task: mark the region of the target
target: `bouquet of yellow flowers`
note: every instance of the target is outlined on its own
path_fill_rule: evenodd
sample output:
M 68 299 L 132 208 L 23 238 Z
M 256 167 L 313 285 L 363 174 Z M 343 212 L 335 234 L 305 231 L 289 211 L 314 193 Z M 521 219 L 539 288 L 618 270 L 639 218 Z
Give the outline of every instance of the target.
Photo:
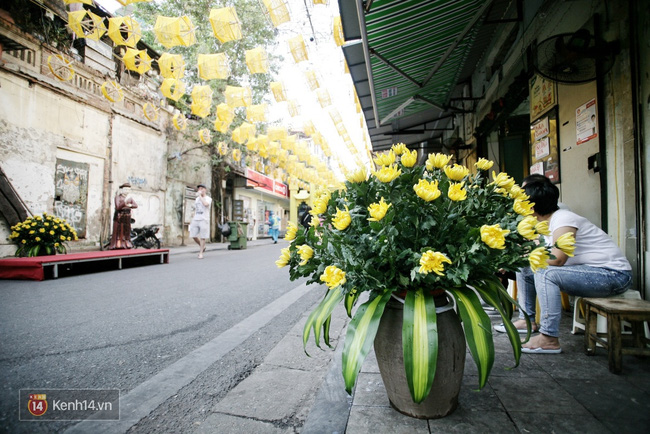
M 551 251 L 539 234 L 548 235 L 548 224 L 533 217 L 533 206 L 522 188 L 506 173 L 488 175 L 493 163 L 484 159 L 478 160 L 474 174 L 466 167 L 456 164 L 450 165 L 451 156 L 431 153 L 424 167 L 416 165 L 417 153 L 400 144 L 374 159 L 378 169 L 370 174 L 363 168 L 348 175 L 344 189 L 320 192 L 313 202 L 311 227 L 305 232 L 290 224 L 286 237 L 291 243 L 276 262 L 277 267 L 288 266 L 291 280 L 308 276 L 308 283 L 323 283 L 328 287 L 325 297 L 308 319 L 303 336 L 305 345 L 312 329 L 318 346 L 322 330 L 327 345 L 330 316 L 335 305 L 343 301 L 351 320 L 345 340 L 343 355 L 343 372 L 347 391 L 351 391 L 362 363 L 373 342 L 385 305 L 392 295 L 404 299 L 404 362 L 412 397 L 416 403 L 425 399 L 431 387 L 433 374 L 418 376 L 419 364 L 434 367 L 438 344 L 434 292 L 445 292 L 452 296 L 464 328 L 467 344 L 479 370 L 479 388 L 485 385 L 494 360 L 491 320 L 482 308 L 481 300 L 497 309 L 503 318 L 517 363 L 521 352 L 520 337 L 510 320 L 514 302 L 495 275 L 502 271 L 516 271 L 528 265 L 535 269 L 546 267 Z M 353 307 L 363 292 L 369 292 L 368 300 L 352 314 Z M 571 250 L 572 241 L 561 244 Z
M 76 231 L 64 220 L 48 214 L 43 212 L 43 214 L 29 217 L 24 221 L 11 227 L 12 232 L 10 238 L 19 244 L 15 255 L 32 257 L 42 255 L 48 255 L 58 253 L 65 254 L 67 250 L 64 243 L 78 239 Z

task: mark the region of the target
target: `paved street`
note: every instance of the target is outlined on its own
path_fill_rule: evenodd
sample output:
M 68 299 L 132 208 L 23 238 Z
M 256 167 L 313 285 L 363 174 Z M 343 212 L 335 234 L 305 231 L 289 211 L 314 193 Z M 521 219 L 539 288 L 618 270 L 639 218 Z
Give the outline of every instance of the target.
M 289 282 L 286 270 L 278 270 L 274 263 L 282 246 L 263 240 L 245 250 L 229 251 L 218 245 L 219 250 L 209 250 L 204 260 L 196 260 L 195 247 L 173 250 L 169 264 L 142 267 L 62 278 L 40 282 L 18 281 L 0 281 L 0 292 L 0 365 L 1 377 L 0 424 L 6 432 L 49 432 L 67 427 L 62 422 L 19 423 L 16 406 L 19 389 L 29 387 L 58 388 L 121 388 L 121 430 L 126 431 L 141 418 L 145 417 L 134 430 L 149 433 L 162 424 L 167 432 L 182 432 L 205 417 L 205 412 L 252 371 L 320 296 L 319 292 L 298 282 Z M 128 418 L 129 391 L 141 394 L 131 395 L 137 406 Z M 161 410 L 156 407 L 167 401 Z

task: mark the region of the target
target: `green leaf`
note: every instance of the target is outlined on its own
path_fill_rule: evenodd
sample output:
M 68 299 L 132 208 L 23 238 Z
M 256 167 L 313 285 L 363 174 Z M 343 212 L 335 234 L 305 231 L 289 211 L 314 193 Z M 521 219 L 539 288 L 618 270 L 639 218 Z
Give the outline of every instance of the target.
M 327 346 L 331 348 L 330 341 L 330 333 L 331 319 L 331 315 L 327 317 L 327 318 L 323 324 L 322 328 L 323 332 L 323 338 L 324 342 Z
M 458 287 L 447 290 L 456 298 L 457 309 L 463 323 L 467 343 L 473 358 L 478 368 L 479 380 L 479 389 L 482 389 L 485 385 L 493 364 L 495 355 L 491 323 L 489 316 L 485 313 L 477 296 L 471 289 L 467 288 Z
M 344 304 L 347 314 L 349 318 L 352 318 L 352 309 L 353 307 L 356 303 L 359 297 L 360 293 L 360 292 L 355 290 L 352 292 L 350 292 L 345 295 Z
M 384 292 L 360 306 L 354 317 L 350 322 L 346 334 L 342 358 L 342 370 L 347 393 L 351 393 L 362 364 L 370 349 L 374 341 L 379 323 L 386 304 L 390 298 L 392 290 L 386 289 Z
M 313 328 L 316 345 L 320 348 L 320 333 L 324 323 L 331 315 L 331 313 L 338 302 L 342 300 L 343 296 L 341 292 L 341 287 L 339 287 L 329 290 L 325 297 L 310 315 L 307 320 L 303 330 L 303 348 L 308 356 L 306 349 L 307 342 L 312 328 Z
M 436 309 L 433 296 L 421 288 L 416 291 L 408 291 L 404 305 L 402 338 L 403 354 L 407 380 L 412 398 L 415 403 L 421 403 L 428 395 L 434 380 L 437 365 L 438 345 L 438 335 Z

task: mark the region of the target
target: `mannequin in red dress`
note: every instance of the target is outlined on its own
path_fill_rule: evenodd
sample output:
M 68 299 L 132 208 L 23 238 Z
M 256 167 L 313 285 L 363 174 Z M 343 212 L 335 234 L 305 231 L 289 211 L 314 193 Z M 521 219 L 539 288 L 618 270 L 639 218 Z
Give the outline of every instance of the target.
M 133 248 L 130 238 L 131 228 L 131 210 L 138 207 L 135 201 L 129 196 L 131 184 L 125 183 L 120 186 L 115 198 L 115 211 L 113 221 L 113 230 L 109 247 L 110 250 L 117 249 L 129 249 Z

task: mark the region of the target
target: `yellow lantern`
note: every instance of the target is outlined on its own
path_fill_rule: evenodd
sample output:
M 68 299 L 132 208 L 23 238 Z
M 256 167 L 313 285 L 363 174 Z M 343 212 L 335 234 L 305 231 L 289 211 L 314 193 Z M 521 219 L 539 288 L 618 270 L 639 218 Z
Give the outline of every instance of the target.
M 268 158 L 268 152 L 267 145 L 264 143 L 257 142 L 259 147 L 258 150 L 259 155 L 264 158 Z
M 253 74 L 265 73 L 268 72 L 268 56 L 265 50 L 261 47 L 257 47 L 250 50 L 246 50 L 245 53 L 246 63 L 250 73 Z
M 267 122 L 267 104 L 263 104 L 253 105 L 247 107 L 246 119 L 250 122 Z
M 316 90 L 317 98 L 322 108 L 324 108 L 331 105 L 332 104 L 331 99 L 329 92 L 325 89 L 318 89 Z
M 239 162 L 241 159 L 241 151 L 238 149 L 236 148 L 232 150 L 232 158 L 235 162 Z
M 288 111 L 291 117 L 295 117 L 299 115 L 299 107 L 298 103 L 294 100 L 290 100 L 289 102 L 288 100 Z
M 274 99 L 278 102 L 286 101 L 287 100 L 283 84 L 280 82 L 271 82 L 270 84 L 270 88 L 274 96 Z
M 319 4 L 323 5 L 327 5 L 329 4 L 329 0 L 313 0 L 313 4 L 315 5 Z
M 217 107 L 216 115 L 218 120 L 225 122 L 229 125 L 233 121 L 235 114 L 234 109 L 225 103 L 220 103 Z
M 175 78 L 179 79 L 184 77 L 185 67 L 185 62 L 180 54 L 163 53 L 158 60 L 158 63 L 161 75 L 165 78 Z
M 247 122 L 243 122 L 239 127 L 240 128 L 241 136 L 243 140 L 248 140 L 254 138 L 256 133 L 256 126 Z
M 124 97 L 122 88 L 116 81 L 112 80 L 113 81 L 106 81 L 102 84 L 101 89 L 102 93 L 106 99 L 112 102 L 117 102 L 122 101 Z
M 320 87 L 319 81 L 316 72 L 313 70 L 307 70 L 305 73 L 305 77 L 307 81 L 309 88 L 313 91 Z
M 209 18 L 213 31 L 214 35 L 222 44 L 229 41 L 241 39 L 242 38 L 241 25 L 235 9 L 234 7 L 223 7 L 225 8 L 211 9 Z
M 333 123 L 335 124 L 342 123 L 342 118 L 337 109 L 333 107 L 331 107 L 327 110 Z
M 185 84 L 181 81 L 177 79 L 173 78 L 165 78 L 162 83 L 160 89 L 164 96 L 177 102 L 185 93 Z
M 310 120 L 308 120 L 303 123 L 303 130 L 306 136 L 312 136 L 316 131 L 313 122 Z
M 217 152 L 221 155 L 223 156 L 227 154 L 228 150 L 228 147 L 226 143 L 222 141 L 218 143 L 217 148 Z
M 152 122 L 157 120 L 159 116 L 159 108 L 154 105 L 150 103 L 145 103 L 143 106 L 143 111 L 145 118 Z
M 269 139 L 267 135 L 261 135 L 263 134 L 256 136 L 256 141 L 258 145 L 258 146 L 262 146 L 266 147 L 269 146 Z
M 148 54 L 146 50 L 138 50 L 131 48 L 127 48 L 122 60 L 125 66 L 128 70 L 136 72 L 141 75 L 151 69 L 151 63 L 152 59 Z
M 80 38 L 86 38 L 98 41 L 107 30 L 101 17 L 87 10 L 83 9 L 76 11 L 68 12 L 68 27 Z
M 288 6 L 285 0 L 262 0 L 263 3 L 267 11 L 267 14 L 272 23 L 275 28 L 282 24 L 290 21 L 290 16 Z
M 215 130 L 222 133 L 226 133 L 230 124 L 230 122 L 219 121 L 218 119 L 214 121 L 214 126 Z
M 69 5 L 69 4 L 80 3 L 87 4 L 92 6 L 93 5 L 93 1 L 91 0 L 63 0 L 64 4 Z
M 200 129 L 198 133 L 200 142 L 204 144 L 209 144 L 211 140 L 210 130 L 206 129 Z
M 286 128 L 279 126 L 271 126 L 268 130 L 268 136 L 270 140 L 277 141 L 285 140 L 287 138 L 288 134 Z
M 72 66 L 72 62 L 59 54 L 48 56 L 47 64 L 50 71 L 57 79 L 63 81 L 67 81 L 71 80 L 74 76 L 75 72 Z
M 187 126 L 187 120 L 183 113 L 177 113 L 172 117 L 174 127 L 178 130 L 180 131 L 184 130 Z
M 136 20 L 129 16 L 122 17 L 115 17 L 109 18 L 109 25 L 107 34 L 114 43 L 119 46 L 123 45 L 134 48 L 141 37 L 141 32 L 140 25 Z
M 264 170 L 264 166 L 261 161 L 257 161 L 255 164 L 255 170 L 260 173 L 262 173 Z
M 230 67 L 226 53 L 218 53 L 216 54 L 199 54 L 197 62 L 199 75 L 203 80 L 218 79 L 227 79 L 230 75 Z
M 340 16 L 336 16 L 333 20 L 333 34 L 334 40 L 337 46 L 341 46 L 345 44 L 345 39 L 342 27 L 341 18 Z
M 257 142 L 255 138 L 250 138 L 246 144 L 246 146 L 247 150 L 253 152 L 257 152 L 258 148 L 258 146 Z
M 176 17 L 171 17 L 157 16 L 156 22 L 153 30 L 159 43 L 166 48 L 169 48 L 177 46 L 192 46 L 196 41 L 195 30 L 189 17 L 188 16 Z
M 194 86 L 191 96 L 192 94 L 191 113 L 203 118 L 210 114 L 210 110 L 212 103 L 212 98 L 213 92 L 210 86 L 205 85 L 203 86 Z
M 289 49 L 294 59 L 295 63 L 297 63 L 308 60 L 308 55 L 305 43 L 302 35 L 297 36 L 289 39 L 288 40 Z
M 226 102 L 229 106 L 233 107 L 237 107 L 248 106 L 252 104 L 252 94 L 251 89 L 247 87 L 227 86 L 224 93 L 226 98 Z
M 233 141 L 239 144 L 243 144 L 244 143 L 246 139 L 244 138 L 240 127 L 236 127 L 232 132 L 231 137 Z

